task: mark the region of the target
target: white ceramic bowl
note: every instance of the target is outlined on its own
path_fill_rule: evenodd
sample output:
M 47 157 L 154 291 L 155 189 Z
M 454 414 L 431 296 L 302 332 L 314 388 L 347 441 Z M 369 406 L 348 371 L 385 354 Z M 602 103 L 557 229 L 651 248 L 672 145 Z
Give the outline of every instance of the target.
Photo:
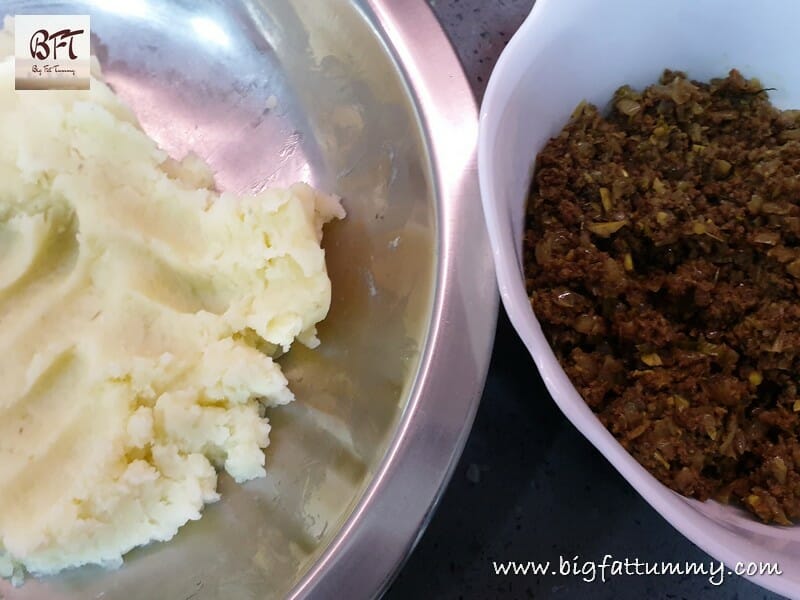
M 690 77 L 702 80 L 724 75 L 735 66 L 747 76 L 758 76 L 766 86 L 777 88 L 770 97 L 781 108 L 800 107 L 800 75 L 794 62 L 800 54 L 800 36 L 795 29 L 800 21 L 800 3 L 793 0 L 672 0 L 666 3 L 631 0 L 538 0 L 532 13 L 508 45 L 493 74 L 482 106 L 479 145 L 479 172 L 483 203 L 493 249 L 501 297 L 511 321 L 532 355 L 548 389 L 566 416 L 605 456 L 639 493 L 682 534 L 732 569 L 739 562 L 757 561 L 778 562 L 783 576 L 750 576 L 753 582 L 789 597 L 800 597 L 800 527 L 766 526 L 734 507 L 685 499 L 657 481 L 624 450 L 585 404 L 558 363 L 532 311 L 522 276 L 522 239 L 525 209 L 535 155 L 563 126 L 577 103 L 584 99 L 604 107 L 617 87 L 627 83 L 640 88 L 655 82 L 665 67 L 687 71 Z

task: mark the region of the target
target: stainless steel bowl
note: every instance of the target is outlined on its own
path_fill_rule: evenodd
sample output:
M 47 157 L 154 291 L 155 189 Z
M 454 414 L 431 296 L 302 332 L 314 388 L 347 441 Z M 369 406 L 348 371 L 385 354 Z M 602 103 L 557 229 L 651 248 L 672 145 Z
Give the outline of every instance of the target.
M 267 452 L 268 478 L 239 487 L 222 477 L 223 501 L 208 507 L 202 520 L 185 526 L 173 541 L 133 551 L 118 572 L 87 567 L 13 588 L 0 581 L 0 595 L 9 600 L 87 598 L 162 598 L 363 597 L 379 594 L 415 543 L 447 481 L 469 431 L 487 370 L 497 306 L 493 268 L 479 203 L 475 169 L 476 107 L 460 67 L 435 18 L 422 0 L 178 0 L 80 0 L 76 1 L 0 0 L 2 14 L 87 13 L 92 17 L 93 47 L 111 84 L 133 107 L 147 132 L 176 157 L 193 149 L 212 165 L 221 188 L 240 192 L 302 180 L 343 196 L 349 218 L 328 228 L 325 241 L 334 293 L 332 311 L 320 331 L 322 346 L 314 351 L 296 348 L 281 361 L 299 401 L 271 412 L 273 442 Z

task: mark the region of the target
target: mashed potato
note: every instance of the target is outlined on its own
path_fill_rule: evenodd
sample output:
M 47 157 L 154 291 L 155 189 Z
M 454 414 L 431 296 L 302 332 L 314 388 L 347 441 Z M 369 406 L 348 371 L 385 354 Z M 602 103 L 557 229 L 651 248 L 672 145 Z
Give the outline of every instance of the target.
M 324 222 L 345 216 L 338 202 L 302 184 L 243 197 L 216 193 L 207 167 L 196 157 L 174 162 L 143 133 L 132 114 L 102 81 L 94 78 L 89 92 L 14 92 L 14 58 L 0 64 L 0 351 L 0 576 L 25 571 L 46 575 L 81 564 L 120 565 L 124 552 L 153 540 L 169 540 L 186 521 L 199 518 L 204 504 L 218 500 L 216 467 L 224 469 L 240 482 L 263 475 L 269 427 L 259 408 L 284 404 L 294 399 L 281 370 L 269 357 L 278 349 L 287 350 L 296 338 L 308 346 L 317 345 L 315 326 L 328 312 L 331 291 L 320 241 Z

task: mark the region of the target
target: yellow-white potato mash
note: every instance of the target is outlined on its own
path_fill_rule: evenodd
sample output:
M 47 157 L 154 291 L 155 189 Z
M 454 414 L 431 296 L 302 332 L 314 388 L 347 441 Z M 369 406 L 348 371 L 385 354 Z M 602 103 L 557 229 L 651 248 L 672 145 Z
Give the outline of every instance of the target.
M 174 162 L 141 129 L 133 115 L 100 79 L 92 79 L 90 91 L 14 91 L 14 61 L 9 57 L 0 64 L 0 448 L 0 575 L 47 574 L 89 563 L 116 567 L 128 550 L 154 540 L 169 540 L 186 521 L 199 518 L 204 504 L 218 500 L 216 466 L 240 482 L 263 475 L 269 426 L 259 408 L 284 404 L 294 399 L 285 378 L 269 354 L 288 349 L 295 339 L 311 347 L 317 344 L 314 326 L 327 315 L 331 293 L 321 241 L 323 223 L 345 216 L 339 202 L 302 184 L 243 197 L 215 192 L 209 170 L 197 157 Z

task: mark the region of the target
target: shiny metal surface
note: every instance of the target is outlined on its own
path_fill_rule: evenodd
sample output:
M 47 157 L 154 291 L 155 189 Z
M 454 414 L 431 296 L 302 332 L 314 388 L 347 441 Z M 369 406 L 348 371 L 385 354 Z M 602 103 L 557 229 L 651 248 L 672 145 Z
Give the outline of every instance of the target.
M 92 17 L 93 47 L 112 86 L 132 105 L 147 132 L 176 157 L 192 149 L 211 163 L 221 188 L 241 192 L 303 180 L 343 196 L 349 218 L 328 228 L 325 240 L 334 295 L 330 316 L 320 329 L 322 346 L 313 352 L 296 347 L 281 362 L 299 401 L 271 412 L 273 442 L 267 452 L 268 478 L 239 487 L 222 477 L 223 501 L 207 508 L 203 520 L 186 525 L 173 541 L 133 551 L 120 571 L 84 568 L 15 588 L 0 581 L 0 595 L 8 600 L 94 598 L 171 598 L 364 597 L 378 594 L 413 546 L 445 484 L 469 430 L 487 369 L 497 309 L 493 269 L 479 204 L 475 168 L 476 108 L 458 62 L 431 12 L 422 0 L 172 0 L 78 0 L 74 1 L 0 0 L 0 13 L 89 13 Z

